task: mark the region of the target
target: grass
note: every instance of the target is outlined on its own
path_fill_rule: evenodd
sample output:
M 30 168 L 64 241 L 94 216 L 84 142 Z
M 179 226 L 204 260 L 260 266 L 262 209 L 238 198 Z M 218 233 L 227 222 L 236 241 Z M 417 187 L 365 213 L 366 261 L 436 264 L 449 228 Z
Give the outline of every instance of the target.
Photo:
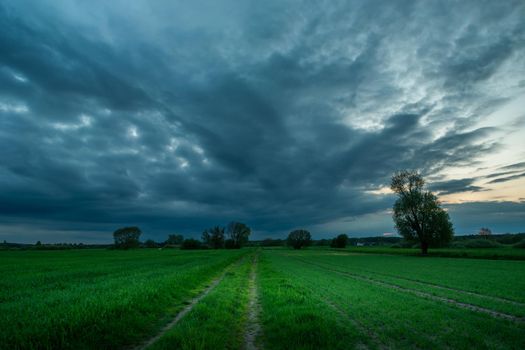
M 154 336 L 193 298 L 198 295 L 218 276 L 225 277 L 177 323 L 152 345 L 150 349 L 243 349 L 248 322 L 251 268 L 256 267 L 261 333 L 257 340 L 262 349 L 309 349 L 388 348 L 525 349 L 525 261 L 431 257 L 424 258 L 405 254 L 360 254 L 351 249 L 342 250 L 311 248 L 297 251 L 286 249 L 260 249 L 189 251 L 145 249 L 130 251 L 91 250 L 49 251 L 4 251 L 0 253 L 0 349 L 52 349 L 130 348 Z M 253 254 L 258 254 L 257 265 L 252 262 Z M 479 307 L 473 311 L 464 304 Z
M 55 348 L 78 349 L 99 347 L 104 348 L 116 348 L 136 343 L 158 330 L 166 320 L 183 306 L 183 302 L 191 297 L 228 265 L 247 251 L 204 251 L 154 250 L 144 249 L 133 251 L 87 250 L 83 251 L 17 251 L 0 253 L 0 347 L 8 349 L 23 348 Z
M 259 277 L 260 300 L 262 307 L 262 321 L 265 347 L 269 349 L 336 349 L 351 348 L 359 342 L 355 330 L 348 326 L 324 303 L 311 291 L 304 288 L 294 276 L 286 273 L 283 269 L 282 264 L 276 264 L 274 259 L 276 255 L 270 254 L 265 250 L 260 262 Z
M 283 279 L 291 282 L 296 289 L 307 295 L 307 302 L 316 305 L 332 304 L 342 312 L 332 314 L 332 318 L 326 318 L 320 331 L 323 339 L 335 336 L 336 315 L 340 322 L 345 322 L 351 329 L 346 331 L 354 340 L 353 347 L 357 342 L 372 348 L 389 346 L 395 348 L 486 348 L 517 349 L 524 348 L 525 341 L 522 335 L 525 330 L 523 323 L 496 318 L 477 312 L 460 308 L 450 304 L 427 299 L 408 293 L 336 273 L 334 270 L 372 276 L 377 279 L 382 279 L 379 275 L 362 271 L 360 263 L 370 263 L 375 258 L 379 259 L 384 268 L 391 272 L 410 277 L 410 271 L 419 269 L 418 265 L 435 259 L 436 266 L 447 261 L 441 258 L 420 258 L 389 256 L 366 256 L 342 254 L 328 251 L 316 250 L 294 251 L 274 250 L 265 252 L 268 268 L 278 272 Z M 492 265 L 501 261 L 478 261 L 482 266 L 461 266 L 465 271 L 464 278 L 482 284 L 491 278 L 481 276 L 484 267 L 488 269 Z M 304 333 L 304 325 L 289 321 L 289 315 L 281 315 L 284 324 L 288 322 L 288 329 L 271 343 L 288 343 L 288 333 Z M 499 293 L 504 294 L 506 290 L 516 297 L 522 289 L 520 285 L 513 286 L 507 283 L 506 276 L 496 282 L 501 284 Z M 271 315 L 280 314 L 276 307 L 280 302 L 280 299 L 263 309 L 263 313 Z M 523 263 L 517 262 L 521 264 L 510 269 L 509 274 L 514 274 L 517 280 L 523 273 Z M 334 343 L 325 348 L 348 348 L 348 340 L 342 343 Z M 266 288 L 262 286 L 261 295 L 274 295 L 274 287 Z M 390 259 L 403 259 L 402 264 L 390 264 Z M 296 348 L 307 348 L 309 342 L 296 344 Z M 354 265 L 354 259 L 367 258 L 358 264 Z M 458 288 L 462 288 L 463 284 L 454 284 Z M 440 273 L 447 274 L 446 267 Z M 281 301 L 285 300 L 287 296 L 282 296 Z M 274 320 L 275 324 L 282 320 Z M 462 260 L 450 259 L 457 262 Z M 404 287 L 411 288 L 411 284 Z
M 506 260 L 525 260 L 525 249 L 508 246 L 509 247 L 487 248 L 434 248 L 429 249 L 428 255 L 435 257 L 453 257 L 464 258 L 483 259 Z M 383 246 L 379 246 L 377 247 L 350 247 L 345 250 L 355 253 L 400 255 L 406 255 L 419 256 L 421 251 L 419 248 L 395 248 Z
M 521 302 L 525 302 L 525 263 L 521 261 L 442 258 L 424 258 L 412 256 L 399 256 L 360 254 L 349 254 L 326 250 L 315 253 L 315 260 L 320 263 L 325 263 L 338 265 L 344 270 L 366 275 L 373 273 L 384 278 L 388 276 L 393 278 L 404 279 L 407 283 L 411 280 L 440 285 L 447 287 L 479 293 L 490 296 L 512 299 Z M 309 250 L 303 254 L 310 254 Z
M 239 265 L 235 266 L 226 273 L 221 283 L 204 298 L 175 326 L 149 348 L 153 350 L 166 349 L 242 349 L 244 330 L 246 320 L 248 300 L 248 284 L 251 267 L 251 259 L 244 259 Z

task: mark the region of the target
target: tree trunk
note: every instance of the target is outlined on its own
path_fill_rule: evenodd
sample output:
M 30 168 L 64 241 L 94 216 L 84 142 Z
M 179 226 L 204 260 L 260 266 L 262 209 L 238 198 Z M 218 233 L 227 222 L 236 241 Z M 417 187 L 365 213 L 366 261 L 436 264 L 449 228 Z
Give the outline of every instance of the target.
M 426 242 L 421 242 L 421 251 L 422 255 L 427 255 L 428 253 L 428 248 L 429 244 Z

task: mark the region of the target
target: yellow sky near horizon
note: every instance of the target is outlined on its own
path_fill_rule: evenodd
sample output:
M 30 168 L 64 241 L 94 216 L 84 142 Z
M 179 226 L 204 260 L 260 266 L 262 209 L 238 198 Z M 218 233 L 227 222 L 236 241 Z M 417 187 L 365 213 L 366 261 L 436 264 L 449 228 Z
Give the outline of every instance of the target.
M 509 201 L 516 202 L 525 201 L 525 178 L 521 178 L 501 183 L 491 184 L 488 186 L 486 191 L 473 192 L 469 191 L 439 196 L 440 201 L 445 204 L 454 204 L 470 202 L 489 201 Z

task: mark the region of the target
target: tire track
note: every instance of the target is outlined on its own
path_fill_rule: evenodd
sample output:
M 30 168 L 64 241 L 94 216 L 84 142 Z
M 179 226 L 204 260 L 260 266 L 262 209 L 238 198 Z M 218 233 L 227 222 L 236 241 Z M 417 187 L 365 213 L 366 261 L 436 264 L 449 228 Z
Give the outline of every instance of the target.
M 371 341 L 377 348 L 382 350 L 390 348 L 383 343 L 375 332 L 357 320 L 351 317 L 338 303 L 331 299 L 326 297 L 327 296 L 322 296 L 321 299 L 324 303 L 338 314 L 342 318 L 347 320 L 357 329 L 363 334 L 367 335 Z M 309 283 L 305 278 L 295 278 L 303 281 L 303 285 L 306 284 L 308 285 L 308 289 L 315 294 L 317 289 L 321 289 L 325 291 L 325 293 L 332 293 L 328 288 L 317 285 L 315 289 L 310 286 L 312 282 Z M 368 349 L 368 345 L 360 343 L 355 348 L 362 349 Z
M 399 279 L 415 283 L 420 285 L 433 287 L 437 289 L 447 290 L 464 294 L 483 298 L 499 302 L 506 303 L 518 306 L 525 306 L 525 303 L 505 298 L 490 295 L 486 295 L 479 293 L 441 285 L 416 279 L 413 279 L 396 275 L 363 269 L 360 271 L 364 271 L 372 274 Z M 336 267 L 336 265 L 324 262 L 323 264 L 332 266 Z
M 242 258 L 237 261 L 233 263 L 226 267 L 220 276 L 216 278 L 211 282 L 207 288 L 194 298 L 190 300 L 189 304 L 184 307 L 174 318 L 174 319 L 162 328 L 161 331 L 151 338 L 145 341 L 136 347 L 132 348 L 134 350 L 144 350 L 146 349 L 156 342 L 163 336 L 172 328 L 187 314 L 192 310 L 195 305 L 199 302 L 213 290 L 224 278 L 226 274 L 234 265 L 238 265 L 245 258 Z
M 318 264 L 303 260 L 299 258 L 294 258 L 303 263 L 308 264 L 348 277 L 373 284 L 411 294 L 427 299 L 438 301 L 450 304 L 460 308 L 487 314 L 496 318 L 501 318 L 521 323 L 525 323 L 525 317 L 518 317 L 493 310 L 457 301 L 453 299 L 437 296 L 427 293 L 403 287 L 375 279 L 330 268 L 325 265 Z
M 259 321 L 259 317 L 260 309 L 258 301 L 258 296 L 256 280 L 257 280 L 257 270 L 258 253 L 256 253 L 252 260 L 252 265 L 250 274 L 249 287 L 249 293 L 248 316 L 247 324 L 245 333 L 244 337 L 245 345 L 245 350 L 258 350 L 259 348 L 256 342 L 261 333 L 261 327 Z
M 392 344 L 382 341 L 377 333 L 373 329 L 359 321 L 359 319 L 353 318 L 349 315 L 350 310 L 346 311 L 335 301 L 324 296 L 321 296 L 323 302 L 331 308 L 336 310 L 335 311 L 346 318 L 363 333 L 369 336 L 372 343 L 377 349 L 384 350 L 392 349 Z M 336 298 L 345 299 L 345 297 L 339 293 L 335 293 L 331 290 L 321 285 L 315 285 L 315 287 L 306 287 L 311 291 L 315 293 L 317 289 L 322 289 Z M 430 337 L 426 334 L 419 333 L 412 330 L 405 330 L 418 337 L 427 339 L 428 341 L 432 341 L 432 337 Z M 364 344 L 358 344 L 355 349 L 365 349 L 368 347 Z M 306 278 L 293 277 L 300 280 L 307 284 L 310 284 Z M 414 346 L 414 349 L 421 349 L 421 348 Z M 320 270 L 319 273 L 323 273 Z

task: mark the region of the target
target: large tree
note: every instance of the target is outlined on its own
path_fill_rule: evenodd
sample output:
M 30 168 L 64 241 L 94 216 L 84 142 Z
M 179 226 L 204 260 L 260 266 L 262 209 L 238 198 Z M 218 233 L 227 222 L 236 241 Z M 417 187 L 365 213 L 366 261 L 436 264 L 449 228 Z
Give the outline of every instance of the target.
M 421 174 L 415 171 L 403 171 L 393 174 L 391 185 L 391 189 L 399 196 L 393 207 L 393 219 L 399 233 L 408 241 L 419 242 L 422 254 L 427 255 L 429 246 L 442 246 L 449 242 L 453 236 L 453 227 L 447 212 L 441 208 L 440 203 L 435 195 L 431 192 L 424 189 L 425 182 Z
M 208 229 L 204 230 L 202 234 L 202 240 L 210 247 L 216 249 L 223 248 L 224 246 L 225 235 L 225 231 L 224 227 L 216 226 L 215 227 Z
M 139 246 L 139 238 L 142 232 L 137 226 L 133 226 L 131 227 L 126 227 L 117 229 L 113 234 L 115 244 L 115 248 L 124 249 L 134 248 Z
M 287 244 L 295 249 L 299 249 L 304 246 L 309 246 L 311 243 L 311 236 L 309 231 L 302 229 L 291 231 L 287 239 Z
M 234 248 L 240 248 L 248 242 L 249 237 L 251 233 L 251 230 L 246 224 L 238 222 L 230 222 L 227 228 L 227 232 L 229 237 L 232 241 Z

